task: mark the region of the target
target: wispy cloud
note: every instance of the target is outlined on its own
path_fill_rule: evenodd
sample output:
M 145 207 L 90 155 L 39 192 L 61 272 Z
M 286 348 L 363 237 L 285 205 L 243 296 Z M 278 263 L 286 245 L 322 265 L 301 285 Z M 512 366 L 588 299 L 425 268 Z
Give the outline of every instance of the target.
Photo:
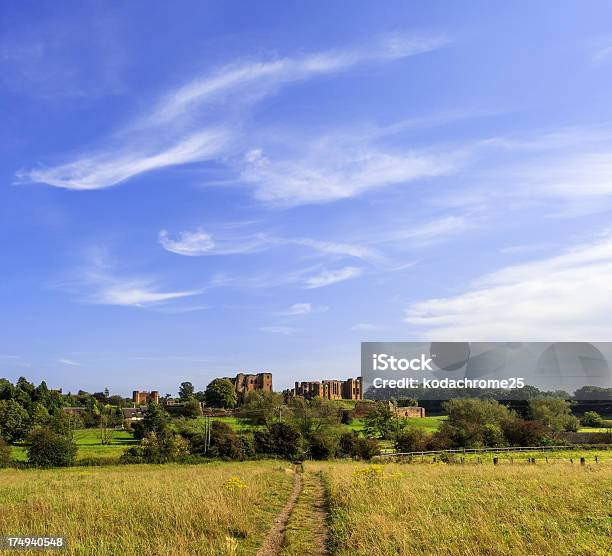
M 325 202 L 349 198 L 371 190 L 449 174 L 465 163 L 466 153 L 461 150 L 436 152 L 429 150 L 394 149 L 375 144 L 368 136 L 359 143 L 353 138 L 343 144 L 340 138 L 333 140 L 329 138 L 298 146 L 297 152 L 285 156 L 264 154 L 263 150 L 253 150 L 246 156 L 241 174 L 242 180 L 253 185 L 257 199 L 277 204 L 290 205 L 319 202 Z
M 431 299 L 413 304 L 408 308 L 405 321 L 420 328 L 424 336 L 437 339 L 482 341 L 517 340 L 528 341 L 543 340 L 606 340 L 612 312 L 612 299 L 609 294 L 609 286 L 612 273 L 612 235 L 608 234 L 602 238 L 587 244 L 580 245 L 560 255 L 524 264 L 507 267 L 483 277 L 468 292 L 451 297 Z
M 161 230 L 159 234 L 159 241 L 163 248 L 173 253 L 185 256 L 230 255 L 253 253 L 285 246 L 302 246 L 324 254 L 358 258 L 364 260 L 372 261 L 382 260 L 382 255 L 377 250 L 367 245 L 321 240 L 309 238 L 298 238 L 282 237 L 264 232 L 252 233 L 246 236 L 229 237 L 225 236 L 217 237 L 201 228 L 191 231 L 181 231 L 172 238 L 167 230 Z
M 101 147 L 84 153 L 68 163 L 19 172 L 18 176 L 21 181 L 41 182 L 56 187 L 81 190 L 106 188 L 123 182 L 142 173 L 171 166 L 206 161 L 225 155 L 236 149 L 237 130 L 243 122 L 236 110 L 273 93 L 285 84 L 346 70 L 361 63 L 398 59 L 433 50 L 447 43 L 444 37 L 412 37 L 392 36 L 368 47 L 318 53 L 300 58 L 286 58 L 263 62 L 232 64 L 169 92 L 156 105 L 152 111 L 119 131 Z M 382 164 L 371 164 L 372 171 Z
M 176 165 L 198 162 L 215 158 L 230 139 L 227 130 L 219 128 L 198 132 L 183 138 L 172 144 L 162 146 L 157 139 L 138 140 L 118 149 L 110 149 L 86 155 L 73 162 L 50 168 L 37 169 L 18 173 L 19 179 L 43 183 L 57 187 L 78 190 L 89 190 L 111 187 L 141 173 Z
M 363 273 L 363 269 L 358 267 L 352 267 L 348 266 L 340 269 L 326 270 L 314 276 L 309 277 L 305 281 L 305 287 L 311 289 L 323 287 L 358 277 Z
M 87 264 L 77 271 L 77 277 L 58 285 L 74 293 L 80 302 L 92 304 L 128 306 L 144 308 L 161 305 L 174 300 L 200 295 L 204 292 L 204 288 L 175 291 L 168 291 L 163 289 L 156 278 L 148 276 L 123 276 L 118 273 L 114 265 L 107 262 L 103 255 L 97 253 L 90 257 Z
M 57 361 L 61 364 L 71 366 L 75 366 L 79 367 L 83 365 L 82 364 L 78 362 L 71 359 L 65 358 L 61 358 Z
M 328 306 L 314 306 L 310 303 L 295 303 L 285 310 L 283 311 L 279 311 L 276 315 L 283 316 L 298 316 L 307 314 L 324 312 L 328 310 Z

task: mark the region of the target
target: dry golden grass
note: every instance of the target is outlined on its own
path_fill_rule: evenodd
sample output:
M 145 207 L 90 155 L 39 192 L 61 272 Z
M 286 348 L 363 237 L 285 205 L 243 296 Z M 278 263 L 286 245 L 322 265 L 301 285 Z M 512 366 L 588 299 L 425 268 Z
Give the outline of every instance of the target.
M 529 465 L 525 463 L 501 466 L 425 464 L 372 466 L 337 463 L 333 464 L 309 464 L 310 471 L 323 470 L 329 490 L 331 509 L 331 539 L 337 555 L 363 555 L 434 554 L 457 555 L 610 555 L 612 548 L 612 466 L 607 464 L 581 466 L 564 463 Z M 355 473 L 356 468 L 367 470 Z
M 171 465 L 155 466 L 143 465 L 37 470 L 0 469 L 0 535 L 23 535 L 66 536 L 69 549 L 61 554 L 106 555 L 135 555 L 150 554 L 179 555 L 254 554 L 286 500 L 293 484 L 293 474 L 280 462 L 246 462 L 197 465 Z

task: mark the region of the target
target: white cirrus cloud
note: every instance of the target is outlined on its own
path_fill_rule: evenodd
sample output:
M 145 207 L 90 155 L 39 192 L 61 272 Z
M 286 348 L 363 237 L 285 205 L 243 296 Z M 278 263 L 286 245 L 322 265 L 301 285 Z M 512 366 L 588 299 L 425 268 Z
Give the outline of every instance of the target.
M 156 278 L 149 276 L 123 276 L 117 272 L 114 264 L 109 262 L 104 252 L 93 249 L 90 254 L 85 265 L 77 270 L 72 278 L 55 286 L 66 290 L 75 295 L 79 302 L 90 304 L 128 306 L 143 308 L 163 305 L 174 300 L 200 295 L 204 292 L 204 288 L 184 290 L 167 290 L 161 286 Z
M 283 316 L 297 316 L 309 314 L 313 313 L 317 313 L 326 312 L 329 308 L 326 306 L 315 306 L 311 303 L 295 303 L 283 311 L 279 311 L 276 315 Z
M 429 299 L 412 304 L 406 311 L 405 321 L 419 328 L 424 337 L 448 340 L 497 341 L 508 340 L 519 341 L 607 341 L 612 319 L 612 298 L 609 294 L 612 277 L 612 235 L 606 235 L 596 241 L 573 248 L 560 255 L 504 268 L 481 278 L 467 292 L 450 297 Z
M 363 268 L 347 266 L 339 269 L 329 270 L 325 270 L 318 274 L 317 275 L 306 278 L 304 282 L 306 288 L 311 289 L 328 286 L 333 284 L 355 278 L 363 274 Z
M 67 189 L 87 190 L 111 187 L 143 173 L 173 166 L 222 159 L 239 150 L 237 143 L 244 133 L 240 130 L 245 123 L 244 108 L 273 93 L 286 84 L 343 71 L 362 63 L 393 60 L 437 49 L 449 42 L 443 37 L 436 36 L 406 37 L 397 35 L 387 37 L 367 48 L 357 48 L 315 53 L 309 56 L 228 65 L 168 92 L 150 111 L 104 140 L 102 145 L 82 153 L 66 163 L 21 171 L 17 174 L 20 181 L 36 182 Z
M 165 250 L 181 255 L 188 256 L 198 256 L 206 254 L 212 251 L 216 247 L 211 235 L 200 229 L 193 231 L 184 231 L 179 233 L 177 239 L 172 239 L 166 230 L 161 230 L 159 234 L 159 241 Z
M 59 363 L 70 366 L 82 366 L 82 364 L 78 362 L 71 359 L 65 358 L 62 358 L 58 359 L 58 361 Z

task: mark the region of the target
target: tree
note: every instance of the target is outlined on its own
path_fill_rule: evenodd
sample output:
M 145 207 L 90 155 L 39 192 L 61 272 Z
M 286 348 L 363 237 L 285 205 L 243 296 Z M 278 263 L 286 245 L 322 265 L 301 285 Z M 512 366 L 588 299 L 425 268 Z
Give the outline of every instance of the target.
M 303 436 L 324 430 L 326 427 L 339 424 L 341 415 L 338 406 L 334 402 L 318 397 L 308 400 L 301 397 L 296 397 L 291 400 L 289 407 L 291 411 L 290 416 L 290 420 L 300 431 Z
M 239 460 L 244 458 L 240 439 L 232 427 L 226 423 L 217 420 L 212 422 L 210 434 L 210 444 L 207 450 L 207 445 L 206 432 L 195 436 L 191 440 L 191 451 L 196 454 L 227 459 Z
M 49 413 L 46 407 L 40 402 L 36 402 L 31 408 L 30 413 L 30 418 L 31 426 L 44 426 L 48 424 L 51 418 Z
M 158 403 L 151 401 L 144 413 L 143 422 L 142 420 L 144 434 L 154 433 L 158 436 L 162 436 L 167 431 L 169 416 L 165 410 Z
M 102 409 L 100 417 L 98 435 L 102 445 L 110 445 L 114 437 L 115 430 L 114 429 L 114 407 L 107 405 Z
M 248 421 L 253 425 L 262 425 L 269 426 L 283 418 L 283 411 L 288 418 L 288 409 L 285 405 L 281 394 L 273 392 L 264 392 L 256 390 L 248 393 L 245 398 L 241 408 L 241 413 L 245 414 Z
M 202 410 L 200 402 L 196 398 L 192 398 L 188 400 L 183 404 L 183 415 L 190 418 L 196 418 L 202 415 Z
M 258 453 L 270 454 L 279 456 L 285 459 L 294 460 L 302 453 L 302 436 L 297 428 L 287 423 L 280 423 L 273 423 L 267 431 L 255 431 L 255 446 Z
M 367 436 L 374 437 L 379 437 L 385 439 L 391 438 L 406 426 L 406 421 L 398 418 L 387 402 L 376 402 L 364 417 L 364 429 Z
M 12 460 L 12 450 L 10 445 L 5 442 L 1 437 L 0 439 L 0 468 L 7 467 Z
M 604 427 L 604 421 L 602 417 L 598 413 L 594 411 L 586 411 L 583 415 L 580 421 L 583 426 L 590 427 Z
M 30 419 L 28 413 L 16 400 L 0 400 L 0 436 L 6 439 L 10 442 L 14 442 L 25 438 L 30 428 Z
M 408 427 L 396 435 L 394 443 L 396 451 L 402 453 L 410 452 L 425 451 L 431 438 L 431 435 L 421 429 L 414 427 Z
M 236 406 L 237 402 L 236 392 L 233 384 L 229 380 L 216 378 L 207 386 L 205 394 L 205 401 L 208 406 L 218 408 L 232 408 Z
M 309 452 L 312 459 L 319 460 L 325 460 L 333 457 L 338 449 L 338 438 L 332 435 L 319 432 L 315 432 L 309 436 L 308 441 Z
M 571 414 L 571 403 L 564 399 L 556 398 L 542 398 L 529 401 L 529 415 L 532 420 L 540 422 L 552 429 L 554 431 L 574 431 L 578 429 L 579 424 L 579 420 Z
M 84 422 L 79 414 L 70 414 L 63 410 L 58 410 L 55 415 L 52 416 L 49 423 L 49 427 L 55 432 L 72 439 L 75 431 L 84 427 Z
M 77 453 L 77 446 L 72 440 L 64 436 L 58 434 L 50 429 L 42 427 L 33 429 L 28 438 L 28 445 L 27 450 L 29 462 L 37 466 L 42 467 L 67 466 L 73 464 Z
M 190 399 L 194 396 L 194 388 L 192 382 L 181 382 L 179 389 L 179 397 L 181 401 L 186 401 Z
M 179 460 L 189 454 L 189 443 L 179 435 L 165 433 L 160 436 L 151 431 L 143 438 L 138 446 L 134 446 L 125 451 L 120 460 L 123 463 L 165 463 Z

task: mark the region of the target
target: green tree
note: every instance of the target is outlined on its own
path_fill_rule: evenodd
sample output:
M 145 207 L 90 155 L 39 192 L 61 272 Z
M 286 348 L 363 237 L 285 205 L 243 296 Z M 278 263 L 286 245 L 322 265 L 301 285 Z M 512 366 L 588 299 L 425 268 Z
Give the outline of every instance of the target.
M 159 403 L 151 401 L 144 413 L 143 422 L 143 430 L 145 434 L 154 433 L 159 437 L 167 432 L 169 421 L 169 416 Z
M 216 378 L 206 387 L 205 398 L 206 404 L 211 407 L 220 408 L 234 408 L 237 403 L 237 395 L 233 384 L 229 380 Z
M 189 398 L 183 405 L 183 416 L 190 418 L 196 418 L 202 415 L 202 411 L 201 404 L 198 400 L 194 398 Z
M 406 420 L 398 418 L 388 402 L 376 402 L 363 419 L 365 432 L 367 436 L 388 439 L 399 433 L 406 425 Z
M 564 399 L 556 398 L 541 398 L 529 401 L 529 414 L 531 419 L 542 423 L 554 431 L 576 431 L 579 425 L 579 420 L 571 414 L 571 403 Z
M 241 407 L 241 413 L 245 414 L 248 421 L 254 425 L 262 425 L 269 426 L 283 418 L 283 410 L 285 413 L 285 417 L 288 417 L 288 408 L 284 405 L 282 393 L 256 391 L 252 391 L 247 394 Z
M 70 439 L 55 432 L 50 429 L 42 427 L 33 429 L 28 438 L 28 443 L 27 450 L 29 462 L 40 467 L 68 466 L 73 464 L 76 458 L 77 448 L 76 444 Z
M 290 401 L 289 408 L 290 410 L 289 419 L 300 431 L 303 436 L 307 436 L 312 433 L 323 431 L 326 427 L 340 424 L 341 414 L 338 405 L 331 401 L 318 397 L 308 400 L 301 397 L 295 397 Z
M 10 445 L 5 442 L 1 437 L 0 439 L 0 468 L 7 467 L 12 460 L 12 450 Z
M 179 397 L 181 401 L 186 401 L 194 397 L 194 388 L 191 382 L 186 381 L 181 383 L 179 389 Z
M 580 420 L 582 425 L 588 427 L 600 427 L 604 426 L 604 421 L 602 417 L 598 413 L 594 411 L 586 411 Z
M 31 426 L 43 426 L 48 425 L 51 418 L 49 412 L 45 406 L 40 402 L 36 402 L 31 408 L 30 412 L 30 416 Z
M 28 413 L 16 400 L 0 400 L 0 436 L 6 439 L 10 442 L 21 440 L 26 437 L 30 428 L 30 419 Z

